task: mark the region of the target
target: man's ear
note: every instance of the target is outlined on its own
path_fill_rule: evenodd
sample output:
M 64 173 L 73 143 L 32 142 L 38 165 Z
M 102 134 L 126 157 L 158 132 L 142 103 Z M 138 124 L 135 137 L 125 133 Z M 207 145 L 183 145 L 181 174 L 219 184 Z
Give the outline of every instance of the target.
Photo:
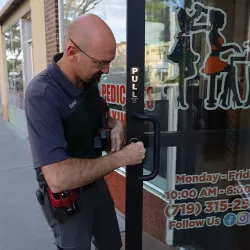
M 77 59 L 77 52 L 75 48 L 76 47 L 74 47 L 70 45 L 66 48 L 65 52 L 71 63 L 75 63 Z

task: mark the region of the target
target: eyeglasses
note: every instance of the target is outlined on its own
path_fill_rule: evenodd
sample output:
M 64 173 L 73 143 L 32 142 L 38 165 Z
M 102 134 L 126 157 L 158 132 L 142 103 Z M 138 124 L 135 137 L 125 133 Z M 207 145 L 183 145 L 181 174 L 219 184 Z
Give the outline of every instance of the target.
M 98 68 L 101 68 L 106 64 L 108 63 L 104 62 L 106 63 L 102 62 L 101 62 L 95 59 L 89 55 L 84 51 L 70 38 L 70 40 L 74 45 L 74 46 L 88 57 L 91 59 L 92 59 L 92 61 L 96 64 Z

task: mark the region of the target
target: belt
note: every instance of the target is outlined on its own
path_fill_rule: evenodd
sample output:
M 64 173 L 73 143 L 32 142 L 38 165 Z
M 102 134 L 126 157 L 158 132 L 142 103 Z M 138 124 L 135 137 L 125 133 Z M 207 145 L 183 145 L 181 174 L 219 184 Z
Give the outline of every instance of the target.
M 95 181 L 93 182 L 88 184 L 75 189 L 78 191 L 79 192 L 81 190 L 92 188 L 97 186 L 98 182 L 99 181 Z M 39 182 L 39 188 L 42 192 L 42 190 L 47 190 L 48 187 L 46 183 L 43 182 Z

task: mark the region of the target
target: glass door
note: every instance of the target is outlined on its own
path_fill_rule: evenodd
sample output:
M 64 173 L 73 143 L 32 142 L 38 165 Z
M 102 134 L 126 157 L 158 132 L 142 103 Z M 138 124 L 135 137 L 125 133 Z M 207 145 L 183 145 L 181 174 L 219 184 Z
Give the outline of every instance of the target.
M 127 168 L 126 173 L 126 249 L 181 249 L 214 250 L 249 250 L 250 240 L 248 236 L 250 232 L 250 170 L 249 166 L 250 136 L 249 113 L 250 104 L 249 83 L 250 64 L 249 53 L 249 17 L 250 1 L 241 0 L 236 2 L 232 0 L 164 0 L 127 0 L 127 102 L 126 111 L 128 143 L 138 140 L 143 141 L 147 150 L 146 158 L 141 165 Z

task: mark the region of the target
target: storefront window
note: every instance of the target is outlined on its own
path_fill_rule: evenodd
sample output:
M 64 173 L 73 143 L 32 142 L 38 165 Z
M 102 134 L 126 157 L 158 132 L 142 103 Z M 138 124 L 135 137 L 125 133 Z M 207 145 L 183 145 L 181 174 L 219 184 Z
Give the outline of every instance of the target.
M 195 131 L 206 132 L 218 131 L 216 136 L 208 136 L 201 148 L 197 148 L 196 164 L 204 166 L 207 159 L 211 160 L 214 168 L 220 168 L 222 163 L 231 165 L 237 158 L 230 152 L 236 152 L 236 143 L 240 139 L 237 135 L 233 136 L 226 131 L 237 129 L 248 128 L 249 124 L 247 116 L 250 105 L 249 96 L 249 33 L 247 27 L 249 20 L 249 5 L 245 3 L 236 6 L 234 1 L 182 1 L 146 0 L 145 19 L 145 83 L 147 90 L 145 97 L 147 104 L 145 112 L 157 117 L 161 124 L 162 134 L 171 131 L 186 133 Z M 166 166 L 170 158 L 166 147 L 162 147 L 161 156 L 160 172 L 159 177 L 167 178 Z M 151 169 L 154 149 L 148 148 L 149 161 L 145 163 L 145 171 Z M 151 124 L 145 125 L 145 131 L 149 132 L 153 131 Z M 154 145 L 150 140 L 149 144 Z
M 15 24 L 12 28 L 5 32 L 5 42 L 7 71 L 7 75 L 9 90 L 9 104 L 14 106 L 15 107 L 20 109 L 24 109 L 24 100 L 23 77 L 23 65 L 22 63 L 23 59 L 23 55 L 21 46 L 21 42 L 20 27 L 19 23 Z

